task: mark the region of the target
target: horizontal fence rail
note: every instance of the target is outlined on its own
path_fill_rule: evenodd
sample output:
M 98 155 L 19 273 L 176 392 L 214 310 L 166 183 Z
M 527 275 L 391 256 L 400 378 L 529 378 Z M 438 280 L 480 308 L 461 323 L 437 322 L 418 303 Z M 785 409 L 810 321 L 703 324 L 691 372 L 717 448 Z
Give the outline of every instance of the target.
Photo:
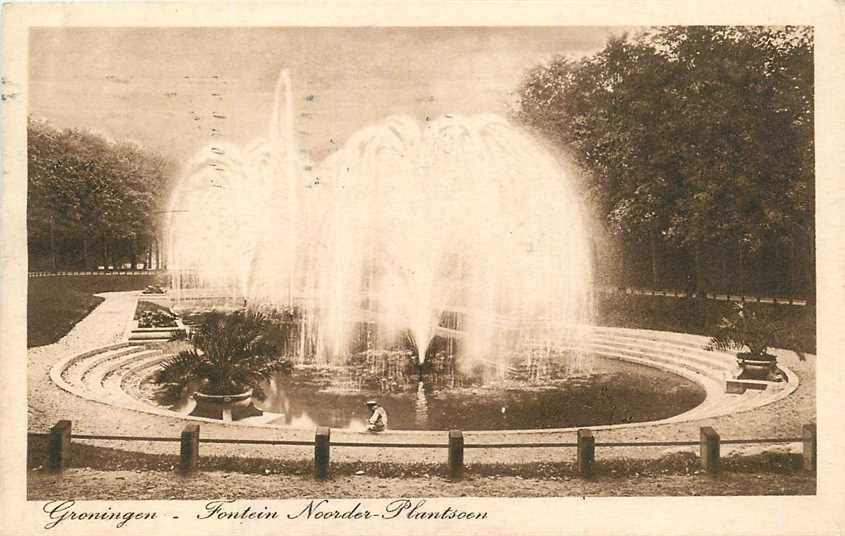
M 157 269 L 139 270 L 104 269 L 100 270 L 68 271 L 42 271 L 28 272 L 28 277 L 31 278 L 61 276 L 78 276 L 101 275 L 151 275 L 167 273 L 166 270 Z
M 528 443 L 481 443 L 465 444 L 463 448 L 567 448 L 576 447 L 578 443 L 572 442 L 532 442 Z
M 601 286 L 595 288 L 595 291 L 606 294 L 619 294 L 662 297 L 685 298 L 703 298 L 708 300 L 723 301 L 742 303 L 760 303 L 782 305 L 807 306 L 808 300 L 802 298 L 792 297 L 776 297 L 738 294 L 706 292 L 700 296 L 695 292 L 689 292 L 666 289 L 652 289 L 623 287 Z
M 266 445 L 298 446 L 312 446 L 314 441 L 292 440 L 269 440 L 247 439 L 218 439 L 210 438 L 208 439 L 201 439 L 201 443 L 232 444 L 243 444 Z
M 411 448 L 448 449 L 447 463 L 449 476 L 453 480 L 462 479 L 464 469 L 464 449 L 533 448 L 576 448 L 576 469 L 583 478 L 592 478 L 596 447 L 642 447 L 699 446 L 702 469 L 708 473 L 718 473 L 720 469 L 720 444 L 767 444 L 802 443 L 802 468 L 814 473 L 817 465 L 816 425 L 812 423 L 803 425 L 801 437 L 731 439 L 722 440 L 713 427 L 701 427 L 699 441 L 649 441 L 599 442 L 590 429 L 579 429 L 576 434 L 577 442 L 531 442 L 465 443 L 463 432 L 459 430 L 449 430 L 446 443 L 416 443 L 331 441 L 329 427 L 317 427 L 314 441 L 296 440 L 201 438 L 199 424 L 188 424 L 179 437 L 73 434 L 71 420 L 61 420 L 47 432 L 28 432 L 28 438 L 48 438 L 47 466 L 50 471 L 59 472 L 69 465 L 71 440 L 89 440 L 155 442 L 180 442 L 180 472 L 187 475 L 199 467 L 199 443 L 216 444 L 273 445 L 285 446 L 314 447 L 314 478 L 322 480 L 330 477 L 330 453 L 332 447 L 352 448 Z
M 128 441 L 166 442 L 176 442 L 180 441 L 180 437 L 159 437 L 137 436 L 126 436 L 104 435 L 71 434 L 71 439 L 94 440 L 105 440 Z

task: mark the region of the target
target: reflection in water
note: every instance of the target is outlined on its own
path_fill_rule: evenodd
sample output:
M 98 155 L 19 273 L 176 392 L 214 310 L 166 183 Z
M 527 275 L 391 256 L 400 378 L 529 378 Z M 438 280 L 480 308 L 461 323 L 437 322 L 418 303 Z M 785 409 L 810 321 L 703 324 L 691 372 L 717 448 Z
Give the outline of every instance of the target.
M 348 367 L 300 367 L 290 376 L 278 376 L 264 388 L 266 397 L 255 404 L 267 412 L 279 414 L 272 424 L 308 429 L 317 426 L 364 431 L 369 414 L 365 402 L 374 397 L 388 411 L 390 429 L 479 430 L 570 427 L 645 421 L 666 418 L 689 410 L 703 401 L 705 393 L 697 384 L 669 373 L 648 367 L 592 356 L 590 374 L 571 375 L 561 366 L 563 372 L 542 376 L 534 365 L 521 372 L 513 368 L 505 380 L 495 378 L 495 371 L 487 377 L 455 374 L 447 371 L 427 370 L 422 383 L 413 374 L 391 379 L 386 390 L 376 378 L 355 380 L 352 389 L 340 388 L 350 385 Z M 556 369 L 556 364 L 542 363 L 540 369 Z
M 425 391 L 424 384 L 423 382 L 418 382 L 417 393 L 415 403 L 415 424 L 420 428 L 424 429 L 428 423 L 429 419 L 428 410 L 428 404 Z

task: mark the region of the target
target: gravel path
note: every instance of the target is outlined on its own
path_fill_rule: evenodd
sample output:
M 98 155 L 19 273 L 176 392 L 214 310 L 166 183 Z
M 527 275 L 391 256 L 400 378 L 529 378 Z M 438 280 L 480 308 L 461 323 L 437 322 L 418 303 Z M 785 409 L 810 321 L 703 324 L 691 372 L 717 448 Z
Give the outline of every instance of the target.
M 485 477 L 475 476 L 455 483 L 439 477 L 417 478 L 385 478 L 366 476 L 342 476 L 323 482 L 300 476 L 284 475 L 258 476 L 227 472 L 203 472 L 187 477 L 174 478 L 173 473 L 146 471 L 99 471 L 83 468 L 67 469 L 60 477 L 44 473 L 31 473 L 28 482 L 28 500 L 95 500 L 208 499 L 214 497 L 232 499 L 386 498 L 403 497 L 550 497 L 573 496 L 679 496 L 702 495 L 812 495 L 816 493 L 816 480 L 814 475 L 802 473 L 788 474 L 764 473 L 757 474 L 724 473 L 717 478 L 701 475 L 665 475 L 585 480 L 576 478 L 534 479 L 506 476 Z
M 178 436 L 187 421 L 116 408 L 76 397 L 59 389 L 49 379 L 49 369 L 61 358 L 97 347 L 125 340 L 124 329 L 135 304 L 138 292 L 101 293 L 106 300 L 56 344 L 33 348 L 28 351 L 29 431 L 44 432 L 59 419 L 73 419 L 73 433 L 156 436 Z M 801 362 L 793 352 L 778 351 L 779 361 L 799 375 L 800 385 L 793 394 L 775 403 L 750 411 L 692 422 L 645 426 L 596 432 L 597 441 L 696 441 L 701 426 L 713 426 L 724 439 L 745 438 L 800 437 L 802 424 L 815 421 L 815 355 L 809 355 Z M 441 463 L 446 459 L 446 449 L 414 449 L 337 447 L 332 449 L 332 461 L 361 461 Z M 574 458 L 574 449 L 546 448 L 486 449 L 475 448 L 466 450 L 465 463 L 495 463 L 568 461 Z M 218 444 L 205 443 L 200 446 L 201 455 L 232 456 L 284 459 L 311 459 L 314 447 L 294 447 Z M 211 423 L 202 423 L 201 437 L 229 438 L 313 440 L 313 431 L 282 430 Z M 389 432 L 376 436 L 363 433 L 332 430 L 332 441 L 365 441 L 446 443 L 446 434 L 441 432 Z M 574 432 L 538 432 L 518 435 L 465 433 L 465 443 L 502 442 L 575 442 Z M 603 448 L 598 446 L 596 457 L 654 458 L 676 451 L 696 451 L 697 447 L 625 447 Z M 178 443 L 100 441 L 93 444 L 126 450 L 154 453 L 178 453 Z M 759 452 L 768 447 L 722 445 L 723 454 Z M 800 452 L 800 443 L 773 448 Z

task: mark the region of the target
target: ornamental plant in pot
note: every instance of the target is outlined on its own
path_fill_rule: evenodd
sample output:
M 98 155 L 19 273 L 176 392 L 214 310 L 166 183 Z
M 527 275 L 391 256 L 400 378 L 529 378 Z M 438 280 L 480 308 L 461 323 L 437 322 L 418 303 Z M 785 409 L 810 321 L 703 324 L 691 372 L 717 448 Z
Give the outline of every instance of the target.
M 776 320 L 742 303 L 734 304 L 730 314 L 722 318 L 713 331 L 712 337 L 706 346 L 707 350 L 736 351 L 737 361 L 741 371 L 739 378 L 758 379 L 772 381 L 783 381 L 783 373 L 776 367 L 777 357 L 769 352 L 770 348 L 781 348 L 794 350 L 802 360 L 805 356 L 798 348 L 798 341 L 789 325 L 784 322 Z
M 278 372 L 289 373 L 292 367 L 290 361 L 279 357 L 281 340 L 279 327 L 258 311 L 239 310 L 234 312 L 210 312 L 193 332 L 191 339 L 192 348 L 182 351 L 162 363 L 152 380 L 160 386 L 159 396 L 163 399 L 176 400 L 192 393 L 197 403 L 190 415 L 227 420 L 235 420 L 263 414 L 253 403 L 252 398 L 263 399 L 262 384 Z

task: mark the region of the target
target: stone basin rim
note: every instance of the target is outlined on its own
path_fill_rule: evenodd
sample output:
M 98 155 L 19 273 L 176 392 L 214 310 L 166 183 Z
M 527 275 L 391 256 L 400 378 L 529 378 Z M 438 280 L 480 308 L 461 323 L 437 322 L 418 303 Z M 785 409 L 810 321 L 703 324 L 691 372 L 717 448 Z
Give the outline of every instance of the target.
M 682 413 L 658 420 L 576 427 L 497 430 L 462 430 L 466 435 L 485 436 L 495 435 L 499 437 L 539 434 L 552 434 L 573 433 L 579 429 L 588 429 L 596 431 L 655 426 L 708 419 L 728 414 L 747 412 L 772 403 L 786 397 L 797 389 L 799 382 L 798 375 L 778 362 L 778 367 L 786 377 L 783 387 L 763 399 L 762 403 L 744 407 L 736 411 L 699 411 L 708 404 L 718 408 L 718 404 L 725 399 L 724 385 L 719 386 L 716 381 L 692 369 L 688 370 L 659 361 L 645 363 L 643 359 L 627 359 L 623 357 L 599 354 L 606 358 L 631 362 L 665 371 L 693 381 L 705 390 L 707 396 L 700 404 Z M 136 399 L 143 407 L 135 406 L 112 400 L 108 401 L 93 397 L 86 387 L 69 384 L 63 377 L 63 372 L 78 361 L 97 354 L 131 346 L 143 347 L 145 345 L 123 342 L 97 348 L 61 359 L 50 370 L 50 378 L 60 388 L 79 397 L 112 407 L 192 422 L 201 422 L 230 427 L 245 427 L 295 433 L 313 432 L 317 427 L 304 428 L 262 423 L 239 422 L 189 416 L 164 408 L 156 407 Z M 350 430 L 338 428 L 334 431 L 345 436 L 366 437 L 372 442 L 380 442 L 377 438 L 412 436 L 441 436 L 449 430 L 389 430 L 376 434 L 361 430 Z M 655 342 L 647 336 L 664 335 L 663 342 L 676 342 L 683 338 L 691 342 L 705 338 L 698 335 L 675 332 L 596 326 L 602 330 L 628 334 L 641 334 L 644 342 Z M 735 360 L 734 355 L 726 354 L 725 356 Z M 678 356 L 683 358 L 683 352 L 679 351 Z M 717 395 L 723 400 L 714 400 Z

